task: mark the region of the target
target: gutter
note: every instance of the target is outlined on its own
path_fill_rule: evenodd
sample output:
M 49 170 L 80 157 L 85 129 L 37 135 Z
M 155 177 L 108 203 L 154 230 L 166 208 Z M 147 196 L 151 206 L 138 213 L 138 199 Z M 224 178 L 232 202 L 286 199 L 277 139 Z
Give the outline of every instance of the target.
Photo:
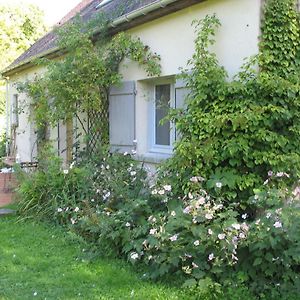
M 135 19 L 146 15 L 149 13 L 154 11 L 160 8 L 163 8 L 172 3 L 179 1 L 180 0 L 158 0 L 155 2 L 147 5 L 135 10 L 116 19 L 109 24 L 110 29 L 111 28 L 115 28 L 121 25 L 121 24 L 130 22 Z M 57 47 L 54 48 L 49 50 L 48 50 L 33 57 L 31 57 L 26 60 L 21 62 L 10 69 L 6 69 L 2 71 L 2 75 L 10 74 L 10 72 L 23 66 L 27 64 L 30 66 L 31 65 L 33 60 L 44 57 L 49 56 L 61 50 Z M 94 33 L 97 34 L 97 32 Z
M 147 5 L 139 9 L 137 9 L 133 11 L 118 18 L 111 23 L 110 26 L 114 28 L 122 24 L 123 23 L 128 22 L 141 16 L 144 16 L 149 13 L 157 9 L 162 8 L 170 4 L 179 1 L 177 0 L 159 0 L 155 2 Z

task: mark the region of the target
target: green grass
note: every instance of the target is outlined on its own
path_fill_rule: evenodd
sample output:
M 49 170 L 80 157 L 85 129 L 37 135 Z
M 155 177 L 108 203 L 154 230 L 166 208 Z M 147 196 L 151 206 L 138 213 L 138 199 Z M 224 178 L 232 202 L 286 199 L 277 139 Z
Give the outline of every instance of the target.
M 142 280 L 140 275 L 134 272 L 131 267 L 120 261 L 116 260 L 98 259 L 91 262 L 85 259 L 84 244 L 73 240 L 58 228 L 52 228 L 43 224 L 30 222 L 17 222 L 15 217 L 0 218 L 0 300 L 53 299 L 159 299 L 184 299 L 179 289 L 149 282 Z

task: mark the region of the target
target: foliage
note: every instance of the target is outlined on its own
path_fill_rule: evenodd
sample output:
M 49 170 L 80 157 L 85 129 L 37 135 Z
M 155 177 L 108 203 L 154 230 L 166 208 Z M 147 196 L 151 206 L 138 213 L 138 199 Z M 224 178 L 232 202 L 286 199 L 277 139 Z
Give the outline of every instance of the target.
M 107 21 L 104 15 L 100 15 L 91 23 L 84 24 L 78 19 L 65 25 L 57 31 L 59 41 L 57 46 L 63 51 L 61 60 L 43 60 L 38 63 L 45 65 L 47 70 L 43 76 L 18 88 L 28 93 L 33 100 L 34 120 L 44 133 L 47 126 L 55 126 L 59 120 L 66 120 L 76 116 L 80 122 L 87 136 L 91 128 L 87 128 L 87 123 L 82 116 L 86 116 L 92 110 L 97 112 L 102 110 L 102 117 L 94 120 L 97 124 L 91 129 L 101 128 L 101 144 L 107 143 L 108 137 L 108 92 L 111 85 L 120 84 L 121 77 L 118 73 L 119 64 L 126 58 L 136 61 L 144 68 L 148 75 L 159 75 L 160 71 L 159 56 L 153 52 L 138 39 L 133 37 L 126 33 L 122 32 L 112 37 L 107 34 Z M 95 42 L 95 30 L 98 34 Z M 91 26 L 97 23 L 97 27 Z
M 0 51 L 1 55 L 0 64 L 0 70 L 2 70 L 9 65 L 9 64 L 26 50 L 39 38 L 47 31 L 43 21 L 43 14 L 37 6 L 23 4 L 22 8 L 9 4 L 0 4 Z M 0 81 L 0 112 L 3 113 L 5 102 L 5 93 L 4 82 Z
M 6 135 L 7 134 L 3 133 L 2 134 L 0 137 L 0 158 L 3 157 L 7 156 L 6 155 L 6 146 L 7 140 Z
M 295 8 L 297 3 L 297 0 L 286 0 L 282 1 L 274 0 L 268 0 L 264 8 L 260 47 L 261 51 L 259 65 L 262 71 L 265 72 L 273 73 L 285 78 L 290 78 L 294 75 L 299 75 L 300 51 L 300 22 L 299 15 Z
M 17 190 L 20 200 L 18 203 L 18 211 L 20 215 L 26 218 L 34 218 L 61 223 L 69 222 L 74 214 L 74 209 L 77 203 L 81 202 L 87 199 L 89 194 L 88 193 L 90 188 L 89 183 L 86 179 L 89 173 L 86 169 L 73 167 L 69 170 L 63 170 L 61 166 L 61 160 L 53 155 L 50 151 L 45 151 L 40 154 L 39 161 L 40 163 L 38 171 L 31 173 L 25 173 L 18 169 L 17 176 L 19 182 L 21 183 Z M 56 209 L 63 205 L 69 208 L 62 218 Z
M 249 198 L 253 193 L 253 189 L 262 187 L 270 170 L 280 174 L 288 170 L 289 176 L 279 183 L 283 185 L 293 184 L 299 176 L 300 164 L 299 140 L 300 86 L 296 82 L 269 72 L 256 73 L 248 62 L 232 82 L 228 82 L 226 73 L 223 68 L 219 66 L 216 56 L 208 51 L 208 47 L 213 41 L 211 37 L 219 23 L 215 16 L 208 17 L 196 24 L 196 51 L 189 64 L 191 71 L 182 74 L 191 90 L 187 100 L 187 106 L 185 110 L 173 111 L 171 117 L 181 135 L 181 139 L 176 143 L 174 155 L 163 169 L 167 182 L 171 178 L 179 190 L 185 190 L 186 186 L 182 183 L 182 179 L 200 175 L 207 179 L 207 189 L 214 191 L 216 182 L 222 182 L 222 193 L 228 203 L 240 202 L 240 212 L 245 210 L 255 216 L 256 207 Z
M 299 295 L 299 287 L 300 279 L 299 275 L 300 265 L 300 251 L 299 232 L 300 228 L 299 189 L 297 186 L 292 193 L 284 190 L 280 194 L 272 188 L 268 193 L 263 193 L 257 194 L 258 200 L 267 203 L 268 209 L 264 210 L 256 221 L 251 224 L 248 238 L 239 252 L 240 262 L 238 266 L 239 274 L 245 281 L 249 281 L 251 288 L 258 293 L 267 294 L 271 292 L 279 297 L 282 291 L 288 291 Z M 283 206 L 283 202 L 287 203 Z

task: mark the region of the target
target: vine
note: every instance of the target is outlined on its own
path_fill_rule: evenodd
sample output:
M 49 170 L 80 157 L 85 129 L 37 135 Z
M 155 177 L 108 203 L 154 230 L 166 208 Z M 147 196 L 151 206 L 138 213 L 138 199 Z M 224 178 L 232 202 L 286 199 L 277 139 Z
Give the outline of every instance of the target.
M 176 143 L 174 155 L 164 167 L 163 177 L 168 181 L 172 180 L 179 194 L 189 189 L 190 182 L 182 179 L 201 176 L 207 179 L 207 189 L 223 196 L 226 203 L 235 203 L 240 211 L 245 211 L 254 217 L 261 207 L 265 207 L 266 203 L 259 202 L 255 194 L 264 189 L 264 184 L 268 183 L 271 176 L 278 176 L 277 185 L 282 186 L 294 184 L 300 176 L 300 137 L 299 133 L 300 123 L 300 87 L 297 75 L 299 41 L 295 40 L 300 31 L 295 1 L 287 0 L 268 0 L 266 4 L 259 55 L 245 64 L 233 81 L 229 82 L 226 71 L 219 64 L 215 54 L 211 53 L 208 48 L 214 42 L 213 37 L 220 24 L 219 20 L 214 16 L 208 16 L 196 24 L 196 51 L 189 63 L 189 70 L 182 74 L 191 91 L 187 99 L 187 108 L 183 110 L 176 110 L 171 113 L 171 117 L 181 135 L 181 139 Z M 261 65 L 258 73 L 256 66 L 257 60 Z M 291 40 L 286 43 L 285 35 Z
M 33 101 L 32 105 L 34 111 L 33 120 L 38 127 L 39 139 L 45 139 L 47 126 L 55 126 L 59 120 L 65 121 L 76 116 L 83 126 L 86 121 L 80 116 L 85 115 L 92 111 L 96 112 L 102 110 L 102 118 L 98 118 L 97 122 L 94 126 L 95 130 L 101 129 L 101 142 L 105 145 L 108 141 L 108 92 L 111 85 L 119 84 L 122 78 L 118 71 L 120 63 L 126 58 L 138 62 L 145 70 L 149 76 L 160 75 L 160 56 L 154 53 L 137 38 L 133 38 L 129 34 L 122 32 L 112 37 L 108 33 L 107 19 L 102 15 L 85 25 L 78 19 L 58 30 L 59 41 L 58 45 L 61 50 L 61 58 L 54 60 L 42 59 L 37 64 L 46 67 L 46 72 L 35 80 L 19 86 L 20 90 L 26 92 Z M 86 136 L 89 129 L 83 127 Z M 93 34 L 97 31 L 97 41 Z
M 296 8 L 297 1 L 293 0 L 268 0 L 264 8 L 264 15 L 262 23 L 260 49 L 261 53 L 260 58 L 260 67 L 262 71 L 272 73 L 284 77 L 289 77 L 294 73 L 299 74 L 300 54 L 300 37 L 299 14 L 295 8 Z

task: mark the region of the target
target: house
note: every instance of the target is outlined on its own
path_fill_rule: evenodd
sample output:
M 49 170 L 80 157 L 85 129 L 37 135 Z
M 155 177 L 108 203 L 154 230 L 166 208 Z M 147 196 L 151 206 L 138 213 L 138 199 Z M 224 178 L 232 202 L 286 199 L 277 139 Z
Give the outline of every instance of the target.
M 246 58 L 258 53 L 258 39 L 260 32 L 261 13 L 263 0 L 108 0 L 84 0 L 71 11 L 60 23 L 68 22 L 77 12 L 87 21 L 100 10 L 106 13 L 119 10 L 119 15 L 111 22 L 111 28 L 114 33 L 125 31 L 139 38 L 155 52 L 161 56 L 162 75 L 158 78 L 149 78 L 143 70 L 134 62 L 126 61 L 126 67 L 121 65 L 120 72 L 123 77 L 123 84 L 119 87 L 112 87 L 110 93 L 109 115 L 110 131 L 110 143 L 112 148 L 127 151 L 135 149 L 137 158 L 150 164 L 156 164 L 172 155 L 172 144 L 176 138 L 174 128 L 169 124 L 160 125 L 159 121 L 167 113 L 156 105 L 157 97 L 170 99 L 168 106 L 177 107 L 182 105 L 187 91 L 185 84 L 176 78 L 181 68 L 186 66 L 193 53 L 195 35 L 192 21 L 215 13 L 222 23 L 222 27 L 218 30 L 216 38 L 217 42 L 213 49 L 222 65 L 226 68 L 230 76 L 236 74 Z M 12 63 L 3 73 L 7 81 L 7 112 L 8 122 L 7 131 L 12 140 L 9 154 L 18 155 L 21 162 L 34 161 L 37 154 L 35 126 L 28 119 L 30 108 L 17 115 L 14 110 L 21 103 L 30 103 L 30 99 L 16 90 L 16 83 L 32 79 L 38 74 L 42 74 L 44 69 L 33 64 L 33 60 L 38 57 L 56 58 L 60 50 L 56 46 L 56 38 L 54 32 L 50 32 L 39 40 L 35 44 Z M 75 126 L 74 121 L 65 125 L 62 121 L 56 128 L 52 128 L 50 136 L 58 153 L 65 161 L 69 159 L 71 145 L 68 141 L 68 133 L 72 133 Z

